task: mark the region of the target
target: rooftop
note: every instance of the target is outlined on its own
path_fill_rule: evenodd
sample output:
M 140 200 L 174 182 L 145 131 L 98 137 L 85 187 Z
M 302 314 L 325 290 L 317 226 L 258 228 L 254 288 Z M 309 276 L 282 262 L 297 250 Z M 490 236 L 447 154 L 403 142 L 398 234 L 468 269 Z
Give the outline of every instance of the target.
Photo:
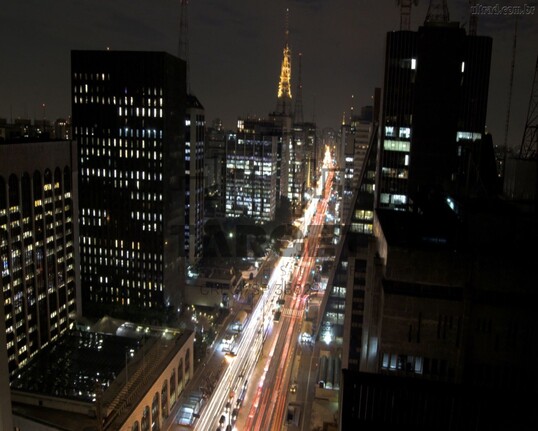
M 103 390 L 106 390 L 124 368 L 126 353 L 132 350 L 137 351 L 141 344 L 141 339 L 91 332 L 72 331 L 64 334 L 55 342 L 48 345 L 37 355 L 30 360 L 27 366 L 23 367 L 11 385 L 12 390 L 28 392 L 86 402 L 95 402 L 96 382 L 99 382 Z

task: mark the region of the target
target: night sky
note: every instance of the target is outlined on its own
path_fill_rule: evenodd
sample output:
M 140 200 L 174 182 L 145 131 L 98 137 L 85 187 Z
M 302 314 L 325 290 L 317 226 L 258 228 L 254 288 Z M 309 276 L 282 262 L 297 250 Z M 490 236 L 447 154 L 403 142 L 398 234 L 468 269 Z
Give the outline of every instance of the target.
M 394 0 L 189 0 L 189 37 L 191 89 L 204 105 L 208 122 L 217 117 L 223 120 L 225 127 L 234 128 L 238 117 L 250 115 L 265 116 L 276 108 L 276 92 L 284 39 L 284 19 L 286 7 L 290 8 L 290 44 L 292 51 L 292 89 L 294 94 L 296 87 L 298 53 L 302 51 L 303 108 L 305 120 L 317 119 L 318 127 L 339 127 L 343 111 L 349 113 L 352 94 L 356 110 L 369 103 L 374 87 L 382 85 L 385 33 L 399 28 L 399 8 Z M 1 67 L 0 78 L 0 118 L 28 117 L 41 119 L 43 115 L 42 103 L 46 104 L 45 117 L 51 120 L 70 115 L 70 49 L 98 49 L 166 51 L 176 55 L 178 51 L 180 0 L 26 0 L 3 2 L 0 14 Z M 487 126 L 497 144 L 502 144 L 504 140 L 515 17 L 511 16 L 483 16 L 479 17 L 478 34 L 494 37 Z M 504 1 L 500 5 L 536 5 L 535 14 L 520 16 L 512 101 L 509 144 L 519 148 L 525 122 L 538 50 L 538 1 Z M 448 0 L 451 20 L 467 23 L 469 7 L 466 0 Z M 419 0 L 420 4 L 413 9 L 411 30 L 416 30 L 424 20 L 429 1 Z M 498 2 L 485 0 L 481 4 L 490 5 Z

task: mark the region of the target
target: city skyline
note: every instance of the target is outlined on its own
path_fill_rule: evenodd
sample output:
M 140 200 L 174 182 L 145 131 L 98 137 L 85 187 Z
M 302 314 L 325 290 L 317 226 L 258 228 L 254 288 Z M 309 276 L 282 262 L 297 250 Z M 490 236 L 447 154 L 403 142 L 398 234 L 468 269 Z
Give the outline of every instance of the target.
M 352 98 L 356 112 L 364 105 L 371 104 L 374 88 L 382 85 L 383 55 L 386 32 L 399 29 L 399 7 L 391 2 L 389 6 L 370 1 L 335 0 L 331 1 L 278 0 L 263 8 L 253 2 L 212 0 L 189 2 L 189 32 L 191 89 L 205 106 L 207 119 L 222 118 L 225 128 L 235 128 L 237 119 L 244 116 L 263 117 L 274 109 L 282 49 L 284 45 L 285 9 L 290 8 L 290 45 L 292 52 L 292 97 L 296 89 L 298 54 L 302 52 L 302 74 L 304 117 L 308 122 L 315 118 L 320 128 L 338 127 L 344 111 L 349 115 Z M 8 119 L 22 117 L 53 120 L 70 115 L 69 55 L 72 49 L 98 49 L 164 51 L 178 55 L 180 1 L 168 0 L 157 6 L 148 0 L 133 4 L 120 0 L 111 4 L 98 0 L 89 4 L 61 1 L 45 5 L 35 1 L 26 2 L 24 6 L 9 3 L 4 10 L 4 19 L 9 24 L 0 30 L 0 35 L 9 42 L 2 49 L 4 58 L 11 59 L 0 83 L 0 117 Z M 494 144 L 504 144 L 515 17 L 508 15 L 483 15 L 478 16 L 478 35 L 493 36 L 493 50 L 489 91 L 487 127 L 493 136 Z M 518 149 L 522 138 L 537 52 L 532 41 L 538 36 L 537 13 L 520 15 L 514 73 L 508 144 Z M 467 27 L 469 5 L 465 1 L 447 2 L 451 19 Z M 411 30 L 415 30 L 424 22 L 429 2 L 422 2 L 411 11 Z M 508 0 L 502 5 L 525 5 Z

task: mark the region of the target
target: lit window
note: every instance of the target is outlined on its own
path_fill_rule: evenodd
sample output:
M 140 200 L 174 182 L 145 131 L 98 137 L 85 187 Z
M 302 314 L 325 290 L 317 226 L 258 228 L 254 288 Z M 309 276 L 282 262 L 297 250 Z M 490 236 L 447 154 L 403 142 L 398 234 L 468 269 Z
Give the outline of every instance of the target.
M 410 139 L 410 137 L 411 131 L 409 127 L 400 127 L 399 132 L 399 137 L 402 138 Z
M 385 126 L 385 136 L 388 137 L 395 137 L 395 128 L 392 126 Z
M 396 369 L 397 361 L 397 355 L 393 354 L 391 355 L 390 356 L 390 368 L 391 370 L 395 370 Z

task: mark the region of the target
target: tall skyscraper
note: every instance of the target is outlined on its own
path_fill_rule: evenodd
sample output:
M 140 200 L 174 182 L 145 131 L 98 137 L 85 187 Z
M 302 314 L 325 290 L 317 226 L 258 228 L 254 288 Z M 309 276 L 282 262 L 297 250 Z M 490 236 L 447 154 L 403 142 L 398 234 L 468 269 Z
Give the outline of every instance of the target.
M 168 306 L 177 306 L 181 301 L 184 278 L 185 175 L 185 152 L 186 86 L 184 61 L 163 52 L 73 51 L 71 59 L 73 132 L 78 145 L 80 206 L 81 284 L 84 311 L 103 305 L 133 306 L 145 309 Z
M 204 203 L 204 211 L 206 217 L 224 217 L 225 211 L 226 185 L 226 146 L 227 138 L 230 133 L 226 133 L 223 129 L 221 120 L 217 119 L 206 130 L 204 154 L 204 186 L 205 190 Z
M 537 425 L 532 401 L 536 398 L 536 372 L 526 365 L 538 356 L 526 339 L 537 327 L 530 308 L 525 305 L 533 297 L 536 278 L 531 269 L 532 258 L 512 251 L 536 241 L 536 217 L 477 190 L 488 188 L 495 170 L 491 139 L 484 135 L 491 43 L 488 37 L 467 36 L 457 23 L 429 21 L 416 32 L 394 32 L 387 35 L 387 51 L 378 146 L 371 140 L 343 240 L 339 246 L 326 297 L 321 338 L 336 340 L 330 348 L 342 355 L 341 430 L 350 423 L 367 430 L 391 426 L 406 429 L 531 429 Z M 346 308 L 343 321 L 334 316 L 344 303 Z
M 358 189 L 353 198 L 340 259 L 335 270 L 335 280 L 340 276 L 348 280 L 347 286 L 346 337 L 343 364 L 351 369 L 359 369 L 361 355 L 366 355 L 362 340 L 365 301 L 364 294 L 368 280 L 367 261 L 369 234 L 375 234 L 374 209 L 379 208 L 422 211 L 432 197 L 452 194 L 454 200 L 463 182 L 461 166 L 463 139 L 467 142 L 480 139 L 485 129 L 485 117 L 491 48 L 491 38 L 467 35 L 456 23 L 429 23 L 420 28 L 418 32 L 404 31 L 387 33 L 384 86 L 382 97 L 379 131 L 372 136 L 380 138 L 377 144 L 371 140 L 361 175 Z M 374 106 L 374 125 L 376 124 L 377 110 Z M 348 270 L 356 276 L 346 277 Z M 469 108 L 472 104 L 475 108 L 471 115 Z M 353 323 L 359 314 L 361 322 Z
M 77 312 L 78 263 L 76 259 L 78 243 L 77 224 L 77 182 L 76 178 L 77 164 L 75 148 L 71 141 L 43 142 L 0 143 L 0 264 L 2 272 L 0 282 L 3 294 L 3 311 L 9 372 L 10 378 L 37 352 L 73 325 Z
M 202 258 L 203 252 L 203 231 L 204 209 L 204 155 L 205 133 L 205 116 L 203 107 L 197 98 L 190 93 L 187 97 L 187 104 L 185 128 L 186 132 L 185 141 L 185 232 L 184 230 L 186 255 L 188 265 L 194 265 Z
M 378 207 L 406 210 L 415 205 L 420 205 L 420 200 L 431 194 L 456 189 L 459 172 L 457 160 L 460 141 L 480 139 L 485 130 L 485 120 L 489 82 L 489 73 L 492 43 L 491 38 L 478 36 L 466 36 L 464 30 L 456 23 L 434 23 L 430 22 L 419 28 L 418 32 L 404 31 L 387 33 L 385 70 L 379 150 L 378 185 L 375 193 Z
M 226 162 L 226 217 L 239 217 L 243 216 L 252 218 L 258 222 L 270 221 L 274 219 L 277 200 L 276 189 L 277 175 L 277 149 L 279 137 L 279 131 L 274 126 L 273 122 L 253 120 L 238 120 L 238 134 L 227 141 Z
M 372 106 L 368 107 L 363 107 L 361 115 L 354 115 L 343 123 L 341 127 L 340 138 L 337 154 L 338 164 L 341 168 L 340 173 L 340 190 L 339 194 L 342 199 L 340 207 L 340 217 L 342 224 L 348 221 L 353 199 L 353 195 L 358 186 L 358 180 L 362 166 L 363 166 L 371 134 L 373 133 L 372 120 Z
M 191 266 L 199 262 L 203 254 L 203 231 L 204 209 L 204 169 L 205 113 L 204 108 L 195 95 L 191 92 L 190 79 L 188 23 L 188 0 L 180 0 L 180 25 L 178 57 L 186 62 L 186 74 L 187 104 L 185 124 L 185 223 L 184 234 L 186 263 Z

